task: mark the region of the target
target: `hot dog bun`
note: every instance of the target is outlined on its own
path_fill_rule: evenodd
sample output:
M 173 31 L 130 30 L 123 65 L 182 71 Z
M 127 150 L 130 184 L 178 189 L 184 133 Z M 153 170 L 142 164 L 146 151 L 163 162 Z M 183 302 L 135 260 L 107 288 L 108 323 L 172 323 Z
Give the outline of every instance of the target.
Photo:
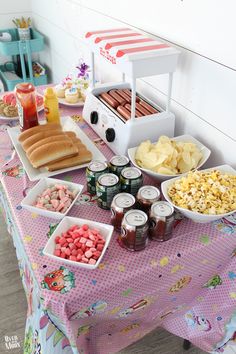
M 92 157 L 92 155 L 90 151 L 89 152 L 86 148 L 82 150 L 80 150 L 80 151 L 76 156 L 64 159 L 54 163 L 54 162 L 45 166 L 48 171 L 53 171 L 62 169 L 75 166 L 80 165 L 87 162 L 91 161 Z
M 32 145 L 41 140 L 48 137 L 52 137 L 56 135 L 65 135 L 63 134 L 65 133 L 58 129 L 56 129 L 52 130 L 42 131 L 38 133 L 33 135 L 22 142 L 22 147 L 24 151 L 28 151 L 26 150 L 32 146 Z
M 37 127 L 30 128 L 20 134 L 18 138 L 19 142 L 22 142 L 33 135 L 34 134 L 36 134 L 42 131 L 50 130 L 54 130 L 55 129 L 60 130 L 62 129 L 60 124 L 56 123 L 49 123 L 51 124 L 46 124 L 35 126 Z
M 55 162 L 64 158 L 74 156 L 78 154 L 78 148 L 74 145 L 72 141 L 67 141 L 65 140 L 59 143 L 57 141 L 45 144 L 39 147 L 32 152 L 30 156 L 30 161 L 34 168 L 37 168 L 45 165 L 48 164 L 53 161 Z
M 45 144 L 52 142 L 56 142 L 57 141 L 59 143 L 66 140 L 67 141 L 72 141 L 72 140 L 68 135 L 64 134 L 65 135 L 59 134 L 61 135 L 56 135 L 52 137 L 48 137 L 38 141 L 34 144 L 29 147 L 26 151 L 26 154 L 28 158 L 30 157 L 31 153 L 39 147 L 44 145 Z

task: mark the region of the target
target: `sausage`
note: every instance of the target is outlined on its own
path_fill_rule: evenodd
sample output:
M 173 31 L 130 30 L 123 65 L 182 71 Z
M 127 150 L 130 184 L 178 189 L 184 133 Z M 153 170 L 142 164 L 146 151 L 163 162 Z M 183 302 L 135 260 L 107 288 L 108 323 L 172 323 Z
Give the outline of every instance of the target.
M 122 107 L 121 105 L 117 107 L 117 110 L 122 116 L 123 117 L 127 120 L 129 120 L 131 116 L 131 115 L 130 111 L 123 106 Z
M 144 101 L 142 100 L 140 100 L 139 104 L 149 111 L 151 114 L 159 113 L 159 111 L 155 109 L 150 105 Z
M 135 113 L 135 117 L 142 117 L 143 116 L 141 112 L 139 112 L 136 108 Z M 130 113 L 131 111 L 131 105 L 130 104 L 126 104 L 127 105 L 123 106 L 129 110 Z
M 150 115 L 150 112 L 138 103 L 136 105 L 136 109 L 141 112 L 143 116 Z
M 105 93 L 100 94 L 100 97 L 112 107 L 116 109 L 118 106 L 119 104 L 120 103 L 116 100 L 111 96 L 109 94 L 104 92 Z
M 117 90 L 111 90 L 110 92 L 109 90 L 109 95 L 113 97 L 115 100 L 119 102 L 119 105 L 125 105 L 123 104 L 127 103 L 125 99 L 119 95 L 118 94 L 116 91 Z
M 127 103 L 131 103 L 131 97 L 129 96 L 124 92 L 122 91 L 124 90 L 116 90 L 116 93 L 124 99 L 125 99 Z
M 123 89 L 122 91 L 131 98 L 132 95 L 130 90 L 128 89 Z M 139 102 L 140 100 L 140 99 L 136 94 L 136 102 Z

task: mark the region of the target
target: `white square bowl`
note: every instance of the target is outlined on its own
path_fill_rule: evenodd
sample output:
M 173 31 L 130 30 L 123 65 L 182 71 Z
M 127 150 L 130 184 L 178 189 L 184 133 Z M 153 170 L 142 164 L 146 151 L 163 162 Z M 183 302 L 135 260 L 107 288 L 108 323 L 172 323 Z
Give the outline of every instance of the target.
M 21 205 L 24 208 L 31 212 L 33 212 L 46 217 L 57 219 L 61 219 L 65 216 L 66 216 L 75 203 L 82 191 L 84 186 L 83 185 L 52 178 L 43 178 L 29 191 L 26 197 L 22 200 Z M 76 193 L 75 197 L 70 206 L 66 211 L 65 213 L 57 212 L 39 208 L 34 205 L 38 195 L 40 195 L 43 191 L 49 187 L 53 186 L 56 184 L 66 185 L 71 191 L 75 191 Z
M 79 218 L 69 217 L 65 217 L 58 225 L 53 233 L 47 242 L 46 246 L 43 250 L 43 254 L 54 259 L 55 260 L 66 263 L 66 264 L 87 269 L 96 269 L 100 263 L 110 242 L 114 228 L 114 227 L 110 225 L 89 220 Z M 86 223 L 90 228 L 99 230 L 100 234 L 102 235 L 105 240 L 105 244 L 101 254 L 95 265 L 88 264 L 77 262 L 59 257 L 54 255 L 55 245 L 55 240 L 56 236 L 60 235 L 68 230 L 71 226 L 76 225 L 81 226 Z
M 170 175 L 160 174 L 156 172 L 140 167 L 136 162 L 135 157 L 136 151 L 138 147 L 134 147 L 129 149 L 128 150 L 128 155 L 133 165 L 138 168 L 142 171 L 144 172 L 152 178 L 161 182 L 178 176 L 182 176 L 187 173 L 174 175 Z M 196 169 L 199 169 L 208 159 L 211 153 L 211 151 L 204 145 L 199 141 L 192 136 L 190 135 L 183 135 L 171 138 L 171 140 L 175 141 L 188 142 L 194 143 L 198 147 L 202 154 L 202 157 Z
M 222 218 L 232 214 L 236 212 L 236 210 L 223 214 L 213 214 L 215 215 L 204 214 L 179 207 L 174 204 L 168 194 L 168 191 L 171 185 L 178 180 L 182 178 L 182 176 L 180 177 L 176 177 L 166 181 L 162 182 L 161 187 L 164 198 L 176 209 L 180 211 L 184 216 L 194 221 L 195 222 L 202 223 L 206 223 L 214 221 Z M 205 171 L 218 170 L 222 172 L 223 173 L 227 173 L 232 175 L 236 175 L 236 170 L 234 170 L 231 166 L 227 165 L 221 165 L 219 166 L 202 170 L 200 171 Z

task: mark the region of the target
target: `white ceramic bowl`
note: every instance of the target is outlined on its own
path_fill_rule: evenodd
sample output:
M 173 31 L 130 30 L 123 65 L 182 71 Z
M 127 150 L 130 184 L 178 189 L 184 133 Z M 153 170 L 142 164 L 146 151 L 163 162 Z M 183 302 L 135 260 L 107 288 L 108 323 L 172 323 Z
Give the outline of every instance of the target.
M 65 217 L 58 225 L 53 233 L 49 239 L 43 251 L 44 255 L 48 256 L 59 261 L 67 264 L 88 269 L 96 269 L 100 263 L 110 242 L 114 227 L 110 225 L 97 222 L 89 220 L 71 217 Z M 87 224 L 90 228 L 99 230 L 99 231 L 105 240 L 105 245 L 101 254 L 95 265 L 77 262 L 58 257 L 53 254 L 55 249 L 55 240 L 56 236 L 60 235 L 68 230 L 71 226 L 76 225 L 82 226 L 83 224 Z
M 171 185 L 175 182 L 181 178 L 182 177 L 177 177 L 166 181 L 162 182 L 161 187 L 164 198 L 176 209 L 181 212 L 184 216 L 194 221 L 195 222 L 202 223 L 206 223 L 214 221 L 222 218 L 232 214 L 236 212 L 236 210 L 224 214 L 212 215 L 204 214 L 197 212 L 192 211 L 176 206 L 171 200 L 168 194 L 168 191 Z M 218 170 L 224 173 L 228 173 L 232 175 L 236 175 L 236 170 L 234 170 L 231 166 L 227 165 L 223 165 L 212 168 L 206 169 L 200 171 L 208 171 L 217 169 Z
M 67 214 L 73 206 L 81 193 L 83 189 L 83 185 L 52 178 L 43 178 L 29 191 L 26 197 L 22 200 L 21 205 L 21 206 L 29 211 L 43 216 L 57 219 L 61 219 L 65 216 L 67 215 Z M 35 202 L 38 195 L 40 195 L 43 191 L 49 187 L 53 186 L 56 184 L 62 184 L 68 186 L 68 187 L 71 191 L 75 191 L 76 193 L 75 197 L 69 208 L 67 209 L 65 213 L 57 212 L 39 208 L 35 206 L 34 205 Z
M 135 154 L 138 147 L 135 147 L 128 149 L 128 155 L 130 159 L 134 166 L 138 168 L 154 179 L 160 181 L 164 181 L 170 179 L 174 177 L 181 176 L 185 174 L 171 175 L 160 174 L 156 172 L 138 166 L 135 160 Z M 209 149 L 196 139 L 190 135 L 181 135 L 183 136 L 178 136 L 170 139 L 175 141 L 188 142 L 195 143 L 200 150 L 202 154 L 202 157 L 196 169 L 199 169 L 208 159 L 211 153 Z

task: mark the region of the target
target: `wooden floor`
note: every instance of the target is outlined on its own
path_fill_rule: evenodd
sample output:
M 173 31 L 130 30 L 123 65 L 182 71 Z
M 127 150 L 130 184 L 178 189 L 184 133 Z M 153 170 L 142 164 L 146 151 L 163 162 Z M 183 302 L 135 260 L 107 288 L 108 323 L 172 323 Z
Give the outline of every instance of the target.
M 3 219 L 0 212 L 0 354 L 8 353 L 13 354 L 23 353 L 23 349 L 24 331 L 26 315 L 27 304 L 18 269 L 18 266 L 14 248 L 10 237 L 8 233 Z M 119 352 L 119 354 L 179 354 L 183 353 L 190 354 L 204 354 L 204 352 L 198 349 L 193 347 L 187 352 L 182 349 L 183 339 L 176 337 L 161 329 L 157 329 L 146 336 L 134 344 Z M 13 350 L 6 350 L 5 337 L 17 336 L 22 349 Z M 43 353 L 46 354 L 53 354 L 51 353 Z

